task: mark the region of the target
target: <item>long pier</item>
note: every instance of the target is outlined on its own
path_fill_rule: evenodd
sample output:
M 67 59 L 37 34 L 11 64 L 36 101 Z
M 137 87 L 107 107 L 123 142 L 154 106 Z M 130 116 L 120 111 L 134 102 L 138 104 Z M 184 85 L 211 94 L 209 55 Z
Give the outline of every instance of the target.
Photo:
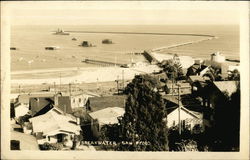
M 97 64 L 103 66 L 117 66 L 122 67 L 120 66 L 124 66 L 127 64 L 117 63 L 111 62 L 98 60 L 90 59 L 86 58 L 88 59 L 81 60 L 83 61 L 81 62 L 93 64 Z

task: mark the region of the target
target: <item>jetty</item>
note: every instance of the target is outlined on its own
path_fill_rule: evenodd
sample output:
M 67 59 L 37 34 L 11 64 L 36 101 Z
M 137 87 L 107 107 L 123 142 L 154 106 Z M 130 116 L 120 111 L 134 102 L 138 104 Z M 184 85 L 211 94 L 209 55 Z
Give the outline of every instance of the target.
M 65 32 L 72 33 L 92 33 L 97 34 L 95 33 L 106 34 L 135 34 L 142 35 L 140 34 L 147 35 L 160 35 L 164 36 L 167 35 L 182 36 L 191 36 L 204 37 L 208 37 L 215 38 L 215 36 L 214 35 L 202 34 L 186 33 L 161 33 L 157 32 L 159 33 L 155 32 L 110 32 L 106 31 L 108 32 L 102 31 L 69 31 L 71 30 Z
M 117 66 L 122 67 L 127 65 L 128 64 L 117 63 L 105 61 L 100 60 L 90 59 L 87 58 L 81 61 L 85 63 L 96 64 L 102 66 Z
M 146 60 L 152 64 L 158 64 L 159 62 L 154 56 L 152 53 L 151 55 L 152 51 L 145 51 L 141 54 L 145 57 Z

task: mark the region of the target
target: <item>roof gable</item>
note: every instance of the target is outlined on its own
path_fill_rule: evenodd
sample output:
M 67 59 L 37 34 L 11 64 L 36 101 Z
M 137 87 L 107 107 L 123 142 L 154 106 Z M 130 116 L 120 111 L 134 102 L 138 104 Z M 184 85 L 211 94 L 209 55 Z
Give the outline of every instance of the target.
M 237 83 L 239 82 L 235 81 L 215 81 L 214 84 L 223 94 L 226 93 L 228 93 L 228 96 L 231 96 L 235 91 L 236 93 L 237 87 Z
M 118 123 L 118 119 L 117 118 L 124 115 L 125 111 L 125 109 L 124 108 L 116 107 L 109 107 L 101 110 L 97 110 L 99 111 L 89 113 L 90 117 L 94 119 L 96 119 L 100 122 L 98 123 L 107 124 L 111 124 Z
M 202 118 L 201 114 L 197 112 L 192 112 L 194 111 L 189 110 L 186 108 L 182 106 L 180 107 L 181 111 L 182 111 L 186 113 L 195 118 L 200 119 Z M 171 109 L 170 107 L 170 112 L 166 112 L 168 113 L 168 115 L 174 112 L 174 111 L 178 111 L 178 107 L 172 107 Z
M 48 112 L 48 109 L 50 109 L 50 107 L 47 107 L 54 103 L 53 98 L 54 97 L 38 97 L 36 98 L 30 98 L 30 108 L 32 112 L 32 116 L 36 115 L 36 114 L 42 110 L 43 110 L 44 113 L 46 109 Z
M 43 132 L 43 134 L 55 134 L 60 131 L 65 131 L 75 133 L 79 131 L 80 131 L 80 126 L 75 123 L 75 124 L 71 122 L 76 122 L 76 119 L 71 116 L 64 114 L 63 113 L 60 109 L 56 108 L 54 108 L 47 112 L 47 113 L 36 117 L 30 118 L 30 120 L 32 123 L 34 132 Z

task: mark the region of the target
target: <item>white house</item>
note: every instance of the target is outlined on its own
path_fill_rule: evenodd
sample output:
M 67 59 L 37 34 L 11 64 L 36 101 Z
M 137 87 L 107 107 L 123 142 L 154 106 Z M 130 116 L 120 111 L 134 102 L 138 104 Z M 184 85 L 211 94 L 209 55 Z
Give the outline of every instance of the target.
M 29 119 L 32 124 L 33 129 L 33 133 L 37 138 L 39 144 L 42 144 L 46 142 L 51 143 L 60 143 L 60 142 L 67 146 L 71 147 L 72 146 L 72 142 L 74 135 L 79 135 L 81 130 L 80 126 L 77 122 L 76 118 L 70 115 L 65 113 L 59 109 L 54 107 L 51 110 L 44 114 L 39 116 L 34 117 Z
M 72 109 L 80 107 L 85 107 L 85 106 L 87 102 L 89 97 L 93 97 L 92 96 L 87 94 L 81 93 L 72 93 L 68 94 L 62 94 L 62 96 L 58 96 L 58 105 L 67 105 Z
M 17 118 L 21 116 L 23 116 L 29 112 L 29 106 L 26 104 L 20 103 L 16 103 L 15 105 L 14 103 L 15 115 L 16 119 Z
M 197 127 L 196 129 L 197 125 L 203 129 L 203 114 L 186 108 L 187 107 L 183 107 L 188 105 L 183 105 L 182 101 L 185 102 L 184 99 L 181 99 L 178 103 L 178 96 L 169 96 L 165 95 L 167 96 L 163 96 L 163 98 L 166 102 L 167 116 L 167 127 L 170 128 L 176 126 L 178 127 L 179 123 L 179 117 L 180 119 L 181 127 L 182 129 L 185 128 L 191 131 L 196 131 Z M 179 110 L 178 104 L 180 105 L 180 109 Z M 180 111 L 180 115 L 179 113 Z
M 103 125 L 113 124 L 117 124 L 119 122 L 118 119 L 118 118 L 123 116 L 125 112 L 125 110 L 124 108 L 116 107 L 109 107 L 107 108 L 93 112 L 89 113 L 90 121 L 91 119 L 91 130 L 93 134 L 94 137 L 98 138 L 100 136 L 100 132 Z
M 181 127 L 183 128 L 187 128 L 192 131 L 195 128 L 193 127 L 197 125 L 201 126 L 202 124 L 202 114 L 201 114 L 197 112 L 191 111 L 182 106 L 181 108 L 180 106 L 180 117 Z M 167 120 L 167 124 L 168 128 L 175 126 L 178 126 L 179 122 L 179 108 L 177 107 L 173 108 L 171 108 L 169 112 L 168 111 Z

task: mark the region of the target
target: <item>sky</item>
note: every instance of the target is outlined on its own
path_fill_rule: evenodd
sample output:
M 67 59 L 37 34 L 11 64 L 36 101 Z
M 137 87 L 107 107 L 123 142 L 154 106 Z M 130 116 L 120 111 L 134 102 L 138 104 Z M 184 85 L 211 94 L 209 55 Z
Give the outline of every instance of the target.
M 221 2 L 216 3 L 186 2 L 156 2 L 158 3 L 147 1 L 134 1 L 130 2 L 126 1 L 115 2 L 115 1 L 104 2 L 100 1 L 88 2 L 79 1 L 71 2 L 67 1 L 61 2 L 41 2 L 28 1 L 20 3 L 20 2 L 13 1 L 11 2 L 6 2 L 5 6 L 6 10 L 10 16 L 11 24 L 14 25 L 164 25 L 168 24 L 172 25 L 179 24 L 185 24 L 189 25 L 196 24 L 238 24 L 240 19 L 239 16 L 242 5 L 234 2 L 225 3 Z

